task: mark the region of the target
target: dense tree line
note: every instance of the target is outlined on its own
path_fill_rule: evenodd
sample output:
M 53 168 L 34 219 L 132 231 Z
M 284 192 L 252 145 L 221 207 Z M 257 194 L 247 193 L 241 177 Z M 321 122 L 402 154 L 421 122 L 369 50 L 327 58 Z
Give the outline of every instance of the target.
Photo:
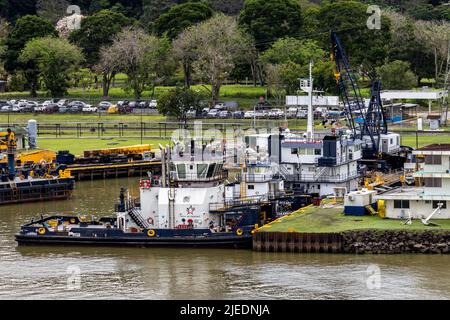
M 9 80 L 10 87 L 17 90 L 28 89 L 33 96 L 40 87 L 55 95 L 63 95 L 69 87 L 88 79 L 103 87 L 104 97 L 108 96 L 112 81 L 118 73 L 126 73 L 127 79 L 124 88 L 138 99 L 146 89 L 153 91 L 156 85 L 173 84 L 184 86 L 183 94 L 192 95 L 188 90 L 192 83 L 208 84 L 212 102 L 218 101 L 222 84 L 229 79 L 251 79 L 254 85 L 267 84 L 270 96 L 281 98 L 285 94 L 295 93 L 298 88 L 298 78 L 307 75 L 309 62 L 314 61 L 313 72 L 317 89 L 329 92 L 336 92 L 336 84 L 333 75 L 333 64 L 329 58 L 329 34 L 332 29 L 340 35 L 355 71 L 366 79 L 381 77 L 386 88 L 408 88 L 419 84 L 422 78 L 434 79 L 437 85 L 448 85 L 449 71 L 450 22 L 446 21 L 447 6 L 441 1 L 412 0 L 407 1 L 370 1 L 382 5 L 381 30 L 367 29 L 367 8 L 369 1 L 225 0 L 72 0 L 0 0 L 1 7 L 0 30 L 0 74 Z M 62 30 L 61 25 L 69 26 L 71 17 L 66 14 L 68 3 L 80 5 L 79 28 Z

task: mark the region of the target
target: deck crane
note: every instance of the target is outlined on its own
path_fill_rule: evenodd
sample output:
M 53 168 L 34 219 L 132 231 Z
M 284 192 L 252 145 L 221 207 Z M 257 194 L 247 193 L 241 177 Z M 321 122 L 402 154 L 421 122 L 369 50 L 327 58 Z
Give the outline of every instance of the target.
M 377 144 L 372 131 L 366 118 L 365 104 L 360 92 L 358 84 L 353 72 L 350 67 L 349 61 L 339 38 L 335 32 L 331 32 L 331 36 L 332 48 L 331 57 L 335 64 L 334 75 L 338 84 L 340 94 L 344 104 L 348 125 L 352 133 L 354 139 L 362 139 L 364 133 L 369 136 L 373 146 Z M 355 116 L 359 115 L 359 129 Z
M 405 157 L 397 155 L 401 151 L 400 142 L 400 135 L 388 132 L 388 128 L 385 113 L 383 109 L 380 95 L 381 89 L 381 81 L 377 79 L 372 82 L 371 93 L 371 98 L 367 108 L 361 94 L 357 81 L 341 42 L 338 36 L 335 32 L 331 32 L 331 42 L 332 44 L 331 57 L 335 64 L 334 75 L 338 84 L 340 94 L 343 101 L 347 120 L 348 126 L 351 131 L 353 139 L 359 139 L 363 141 L 363 158 L 362 163 L 368 164 L 384 171 L 388 169 L 401 167 L 405 161 Z

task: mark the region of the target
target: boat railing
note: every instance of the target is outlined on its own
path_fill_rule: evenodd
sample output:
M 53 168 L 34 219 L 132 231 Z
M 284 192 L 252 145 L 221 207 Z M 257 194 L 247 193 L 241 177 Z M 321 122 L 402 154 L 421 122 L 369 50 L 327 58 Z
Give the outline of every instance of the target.
M 240 173 L 236 175 L 237 180 L 239 181 L 252 183 L 253 182 L 267 182 L 273 180 L 274 175 L 271 173 L 245 173 Z
M 264 203 L 270 202 L 270 201 L 288 196 L 291 194 L 283 191 L 279 191 L 277 192 L 273 192 L 262 195 L 255 196 L 251 196 L 237 199 L 230 200 L 226 200 L 222 202 L 212 203 L 209 204 L 209 210 L 213 212 L 216 211 L 225 211 L 228 209 L 245 206 L 260 205 Z
M 346 174 L 338 174 L 334 175 L 328 174 L 324 175 L 310 174 L 290 174 L 285 176 L 286 181 L 299 182 L 325 182 L 334 183 L 345 182 L 349 180 L 357 178 L 360 176 L 358 172 L 354 172 Z
M 211 176 L 207 176 L 207 174 L 197 174 L 199 173 L 191 174 L 180 174 L 174 171 L 172 171 L 171 173 L 170 171 L 170 176 L 171 180 L 178 181 L 187 181 L 206 182 L 224 180 L 228 178 L 228 172 L 226 171 L 222 171 L 224 172 L 217 173 Z

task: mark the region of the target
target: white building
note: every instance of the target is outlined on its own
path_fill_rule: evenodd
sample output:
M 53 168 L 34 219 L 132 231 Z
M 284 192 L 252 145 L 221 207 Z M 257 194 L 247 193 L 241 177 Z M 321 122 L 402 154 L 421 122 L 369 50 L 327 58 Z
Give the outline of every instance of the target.
M 414 176 L 420 187 L 406 187 L 394 189 L 390 191 L 377 196 L 376 200 L 384 200 L 384 204 L 386 211 L 386 217 L 396 219 L 412 217 L 413 218 L 427 218 L 439 205 L 442 209 L 432 217 L 438 219 L 446 219 L 450 218 L 450 144 L 433 144 L 413 151 L 413 154 L 423 156 L 425 160 L 423 164 L 423 169 L 415 172 Z

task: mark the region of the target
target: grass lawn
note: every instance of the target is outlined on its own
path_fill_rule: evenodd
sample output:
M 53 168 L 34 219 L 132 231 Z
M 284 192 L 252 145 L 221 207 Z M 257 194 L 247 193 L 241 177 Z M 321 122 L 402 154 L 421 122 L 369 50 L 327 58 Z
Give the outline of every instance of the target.
M 419 148 L 430 144 L 441 143 L 450 143 L 450 133 L 446 134 L 448 135 L 443 134 L 431 135 L 419 134 L 418 139 L 418 146 Z M 410 146 L 414 148 L 416 148 L 416 136 L 413 134 L 404 134 L 402 135 L 401 136 L 401 144 L 403 145 Z
M 53 151 L 68 150 L 72 153 L 76 155 L 82 155 L 84 150 L 90 150 L 102 148 L 110 148 L 122 146 L 127 146 L 141 144 L 141 138 L 122 138 L 113 138 L 97 139 L 89 138 L 73 139 L 69 139 L 41 138 L 38 139 L 38 144 L 39 148 L 53 150 Z M 159 143 L 164 144 L 169 143 L 169 140 L 165 139 L 143 139 L 143 144 L 153 144 L 156 149 Z
M 342 214 L 343 208 L 337 208 L 325 209 L 317 207 L 308 207 L 302 212 L 297 212 L 290 216 L 283 217 L 267 226 L 261 228 L 260 231 L 273 232 L 300 232 L 317 233 L 340 232 L 352 230 L 363 229 L 392 230 L 450 230 L 450 220 L 434 220 L 433 222 L 439 225 L 435 227 L 427 226 L 423 225 L 419 220 L 413 220 L 412 225 L 403 225 L 401 220 L 383 219 L 378 217 L 368 216 L 346 216 Z
M 121 122 L 125 121 L 130 122 L 141 122 L 141 115 L 137 114 L 126 114 L 128 115 L 102 113 L 98 114 L 78 114 L 62 113 L 46 114 L 38 113 L 34 114 L 24 113 L 9 113 L 9 123 L 25 123 L 30 119 L 38 120 L 38 123 L 50 123 L 73 122 L 84 122 L 82 123 L 91 122 L 95 123 L 102 122 Z M 146 122 L 147 121 L 161 122 L 168 121 L 167 117 L 162 115 L 157 114 L 155 115 L 143 115 L 142 120 Z M 8 123 L 8 113 L 0 113 L 0 123 Z

